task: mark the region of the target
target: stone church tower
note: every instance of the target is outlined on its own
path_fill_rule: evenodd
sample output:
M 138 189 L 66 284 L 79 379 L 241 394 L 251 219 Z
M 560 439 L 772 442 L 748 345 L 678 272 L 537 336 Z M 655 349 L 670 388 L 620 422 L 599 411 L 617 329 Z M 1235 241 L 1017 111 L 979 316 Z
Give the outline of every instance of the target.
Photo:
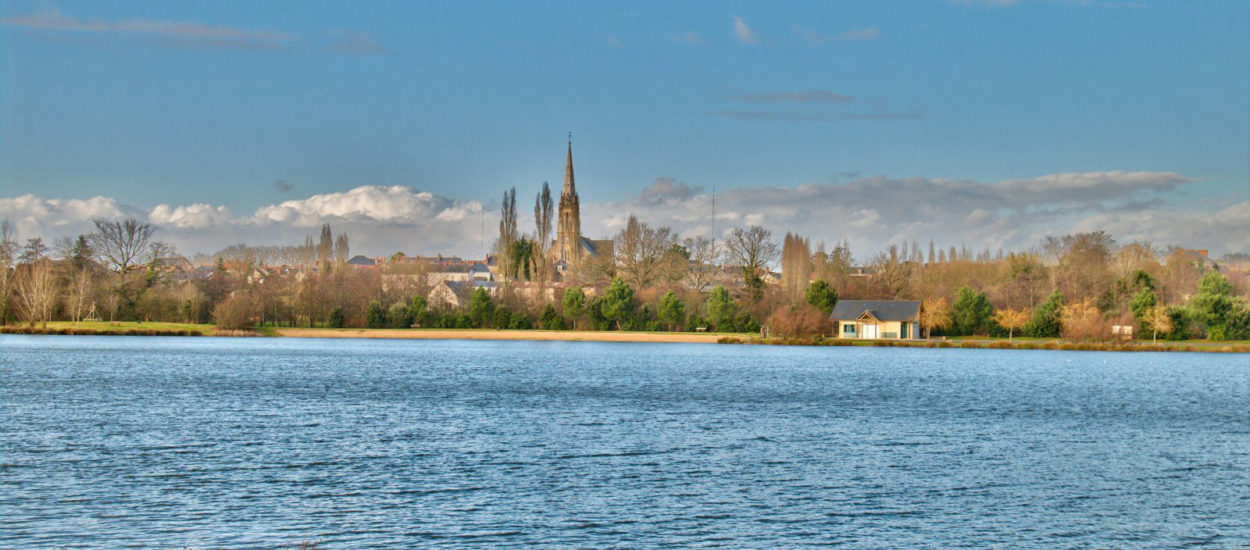
M 559 259 L 566 262 L 571 266 L 575 266 L 580 263 L 582 251 L 580 224 L 579 201 L 574 182 L 574 174 L 570 139 L 568 148 L 565 177 L 558 208 L 557 243 L 556 249 Z

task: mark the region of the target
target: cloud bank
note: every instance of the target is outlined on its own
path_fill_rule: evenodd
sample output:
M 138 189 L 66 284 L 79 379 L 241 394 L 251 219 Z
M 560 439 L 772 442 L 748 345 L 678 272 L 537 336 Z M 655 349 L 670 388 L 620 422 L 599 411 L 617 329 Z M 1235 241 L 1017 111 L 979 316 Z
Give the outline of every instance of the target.
M 715 195 L 715 222 L 712 196 L 704 187 L 668 178 L 658 178 L 633 196 L 610 202 L 582 202 L 582 231 L 591 238 L 608 238 L 622 228 L 631 213 L 650 224 L 668 226 L 683 236 L 724 234 L 734 227 L 760 224 L 772 230 L 777 241 L 787 231 L 799 232 L 816 242 L 849 240 L 857 257 L 865 260 L 891 242 L 934 240 L 940 246 L 967 244 L 976 249 L 1024 249 L 1035 246 L 1046 235 L 1105 230 L 1122 242 L 1149 241 L 1159 246 L 1176 245 L 1210 249 L 1215 256 L 1228 252 L 1250 252 L 1250 200 L 1211 211 L 1183 211 L 1167 208 L 1168 199 L 1192 180 L 1178 173 L 1108 171 L 1058 174 L 993 182 L 922 178 L 857 177 L 833 183 L 807 183 L 795 186 L 762 186 L 721 191 Z M 261 206 L 249 214 L 238 214 L 225 207 L 206 204 L 130 206 L 104 196 L 85 199 L 42 198 L 31 194 L 0 199 L 0 216 L 15 222 L 21 240 L 40 235 L 46 240 L 90 232 L 92 217 L 138 217 L 158 226 L 157 238 L 174 244 L 185 254 L 215 251 L 237 242 L 252 244 L 300 244 L 324 222 L 350 237 L 354 252 L 371 255 L 444 253 L 476 257 L 494 241 L 499 213 L 485 210 L 479 201 L 460 201 L 404 186 L 361 186 L 347 191 L 321 194 Z M 532 231 L 532 221 L 526 208 L 519 209 L 521 231 Z

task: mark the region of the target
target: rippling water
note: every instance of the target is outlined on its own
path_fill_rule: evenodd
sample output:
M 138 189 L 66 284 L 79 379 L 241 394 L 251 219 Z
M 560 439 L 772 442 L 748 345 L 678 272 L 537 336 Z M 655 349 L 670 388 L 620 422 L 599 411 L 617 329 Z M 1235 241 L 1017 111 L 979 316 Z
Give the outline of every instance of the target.
M 1250 547 L 1250 363 L 1245 355 L 622 344 L 596 343 L 2 336 L 0 547 L 46 547 L 283 548 L 308 540 L 323 540 L 323 548 L 414 547 L 793 547 L 836 543 L 867 547 Z

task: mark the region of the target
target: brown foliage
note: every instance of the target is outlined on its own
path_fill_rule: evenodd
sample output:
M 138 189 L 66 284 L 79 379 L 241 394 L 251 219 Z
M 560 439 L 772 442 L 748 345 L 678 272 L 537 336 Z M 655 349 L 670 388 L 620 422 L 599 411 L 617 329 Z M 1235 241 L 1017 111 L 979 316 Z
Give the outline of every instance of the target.
M 1072 303 L 1063 307 L 1061 321 L 1062 325 L 1061 334 L 1064 338 L 1075 339 L 1105 339 L 1110 337 L 1110 329 L 1109 325 L 1091 299 L 1087 298 L 1078 302 Z
M 780 337 L 797 337 L 827 335 L 832 331 L 832 321 L 820 311 L 808 305 L 801 306 L 783 307 L 777 309 L 766 321 L 770 335 Z

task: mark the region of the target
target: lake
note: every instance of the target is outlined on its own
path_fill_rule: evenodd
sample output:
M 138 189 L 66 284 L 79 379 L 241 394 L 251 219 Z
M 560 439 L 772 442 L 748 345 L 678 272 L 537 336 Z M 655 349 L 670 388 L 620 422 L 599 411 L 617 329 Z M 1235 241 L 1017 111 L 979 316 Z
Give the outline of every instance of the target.
M 1245 355 L 839 347 L 821 348 L 679 344 L 28 336 L 1 335 L 0 547 L 290 548 L 305 540 L 322 542 L 321 548 L 470 547 L 706 547 L 759 548 L 820 546 L 931 548 L 1250 547 L 1250 359 Z

